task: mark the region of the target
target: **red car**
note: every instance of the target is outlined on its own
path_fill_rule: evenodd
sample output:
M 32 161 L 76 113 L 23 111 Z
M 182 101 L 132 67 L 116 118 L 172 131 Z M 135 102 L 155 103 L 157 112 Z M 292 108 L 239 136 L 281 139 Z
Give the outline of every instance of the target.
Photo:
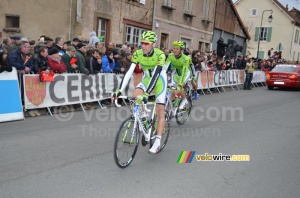
M 275 87 L 281 87 L 296 88 L 300 89 L 300 65 L 278 65 L 271 71 L 266 73 L 266 83 L 268 86 L 269 91 Z

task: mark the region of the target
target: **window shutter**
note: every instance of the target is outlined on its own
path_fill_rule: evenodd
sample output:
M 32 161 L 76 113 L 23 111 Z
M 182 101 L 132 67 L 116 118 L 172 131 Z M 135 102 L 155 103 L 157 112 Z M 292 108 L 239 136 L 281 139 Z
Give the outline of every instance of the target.
M 267 42 L 270 42 L 271 40 L 272 31 L 272 27 L 269 27 L 268 29 Z
M 256 27 L 255 32 L 255 34 L 254 41 L 258 41 L 258 36 L 259 38 L 258 34 L 259 36 L 259 27 Z

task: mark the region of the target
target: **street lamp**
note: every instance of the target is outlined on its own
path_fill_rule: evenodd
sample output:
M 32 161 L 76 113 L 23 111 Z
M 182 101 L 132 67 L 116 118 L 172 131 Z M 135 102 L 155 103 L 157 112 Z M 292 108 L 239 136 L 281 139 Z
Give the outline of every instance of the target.
M 271 10 L 264 10 L 262 13 L 261 24 L 260 25 L 258 37 L 258 43 L 257 54 L 257 58 L 259 58 L 259 50 L 260 46 L 261 34 L 261 29 L 262 25 L 263 17 L 265 11 L 270 11 L 271 13 L 271 14 L 268 18 L 268 22 L 271 23 L 273 19 L 272 15 L 273 11 Z

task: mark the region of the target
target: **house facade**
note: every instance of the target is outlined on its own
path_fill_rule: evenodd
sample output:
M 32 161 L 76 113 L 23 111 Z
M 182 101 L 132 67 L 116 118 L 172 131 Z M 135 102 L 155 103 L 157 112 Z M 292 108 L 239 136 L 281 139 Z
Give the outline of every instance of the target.
M 158 47 L 163 47 L 168 49 L 172 49 L 172 42 L 175 40 L 180 40 L 186 43 L 186 47 L 190 49 L 191 52 L 192 50 L 209 51 L 211 48 L 211 43 L 213 36 L 213 32 L 215 13 L 216 0 L 199 0 L 195 1 L 189 0 L 155 0 L 155 12 L 153 30 L 158 34 L 159 40 Z
M 24 37 L 29 37 L 33 40 L 37 40 L 42 35 L 46 35 L 53 38 L 53 39 L 58 36 L 65 38 L 66 40 L 70 38 L 72 33 L 72 23 L 74 23 L 73 17 L 75 14 L 75 0 L 53 0 L 50 2 L 46 0 L 38 0 L 40 1 L 32 0 L 21 1 L 19 0 L 0 0 L 0 38 L 1 44 L 4 37 L 17 35 Z
M 238 13 L 232 1 L 233 0 L 218 0 L 216 4 L 216 7 L 215 18 L 213 35 L 212 46 L 212 50 L 216 50 L 217 48 L 217 42 L 221 37 L 227 45 L 231 41 L 229 40 L 234 41 L 234 44 L 228 46 L 227 50 L 228 52 L 230 47 L 235 47 L 235 45 L 238 45 L 243 47 L 242 51 L 237 51 L 233 54 L 228 56 L 233 57 L 239 55 L 245 55 L 246 53 L 247 43 L 251 38 Z
M 259 0 L 238 0 L 235 5 L 242 19 L 250 34 L 254 39 L 249 41 L 247 50 L 248 50 L 249 55 L 254 57 L 258 56 L 263 59 L 268 59 L 268 52 L 272 47 L 274 51 L 282 51 L 282 58 L 293 61 L 300 61 L 300 41 L 299 37 L 300 25 L 299 20 L 291 14 L 287 7 L 284 7 L 281 3 L 276 0 L 267 0 L 263 1 Z M 270 23 L 268 19 L 271 15 L 273 19 Z
M 77 37 L 83 40 L 89 40 L 89 32 L 95 31 L 98 37 L 100 37 L 104 43 L 112 42 L 116 44 L 122 44 L 126 41 L 132 44 L 139 44 L 141 35 L 144 31 L 152 29 L 153 13 L 153 9 L 154 5 L 152 0 L 83 0 L 77 0 L 77 14 L 76 23 L 74 27 L 74 37 Z

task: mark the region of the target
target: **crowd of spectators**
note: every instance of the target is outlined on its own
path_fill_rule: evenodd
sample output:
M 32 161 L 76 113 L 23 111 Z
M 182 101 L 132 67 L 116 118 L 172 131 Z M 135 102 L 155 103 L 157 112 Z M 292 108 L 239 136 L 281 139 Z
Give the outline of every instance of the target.
M 31 73 L 40 74 L 43 70 L 47 74 L 51 71 L 55 73 L 81 73 L 85 75 L 91 75 L 101 73 L 124 73 L 128 70 L 131 63 L 132 55 L 140 46 L 127 43 L 115 45 L 113 42 L 108 42 L 106 46 L 100 41 L 95 32 L 90 32 L 90 41 L 82 41 L 76 37 L 70 41 L 66 41 L 61 37 L 57 37 L 53 39 L 45 35 L 40 36 L 37 43 L 33 40 L 19 36 L 7 37 L 3 39 L 3 43 L 0 52 L 1 57 L 0 62 L 0 72 L 5 71 L 11 71 L 14 66 L 20 74 Z M 216 50 L 209 52 L 202 52 L 198 50 L 190 51 L 187 47 L 184 51 L 185 54 L 190 56 L 195 67 L 195 70 L 203 72 L 208 71 L 213 71 L 235 69 L 245 69 L 249 56 L 238 56 L 234 59 L 217 56 Z M 252 58 L 256 65 L 255 69 L 266 71 L 272 70 L 277 64 L 284 63 L 290 63 L 281 58 L 281 52 L 274 52 L 272 56 L 270 49 L 268 55 L 269 58 L 264 60 Z M 161 48 L 167 57 L 172 50 L 165 48 Z M 31 116 L 39 115 L 38 110 L 30 112 Z M 137 64 L 135 72 L 142 72 L 141 67 Z

